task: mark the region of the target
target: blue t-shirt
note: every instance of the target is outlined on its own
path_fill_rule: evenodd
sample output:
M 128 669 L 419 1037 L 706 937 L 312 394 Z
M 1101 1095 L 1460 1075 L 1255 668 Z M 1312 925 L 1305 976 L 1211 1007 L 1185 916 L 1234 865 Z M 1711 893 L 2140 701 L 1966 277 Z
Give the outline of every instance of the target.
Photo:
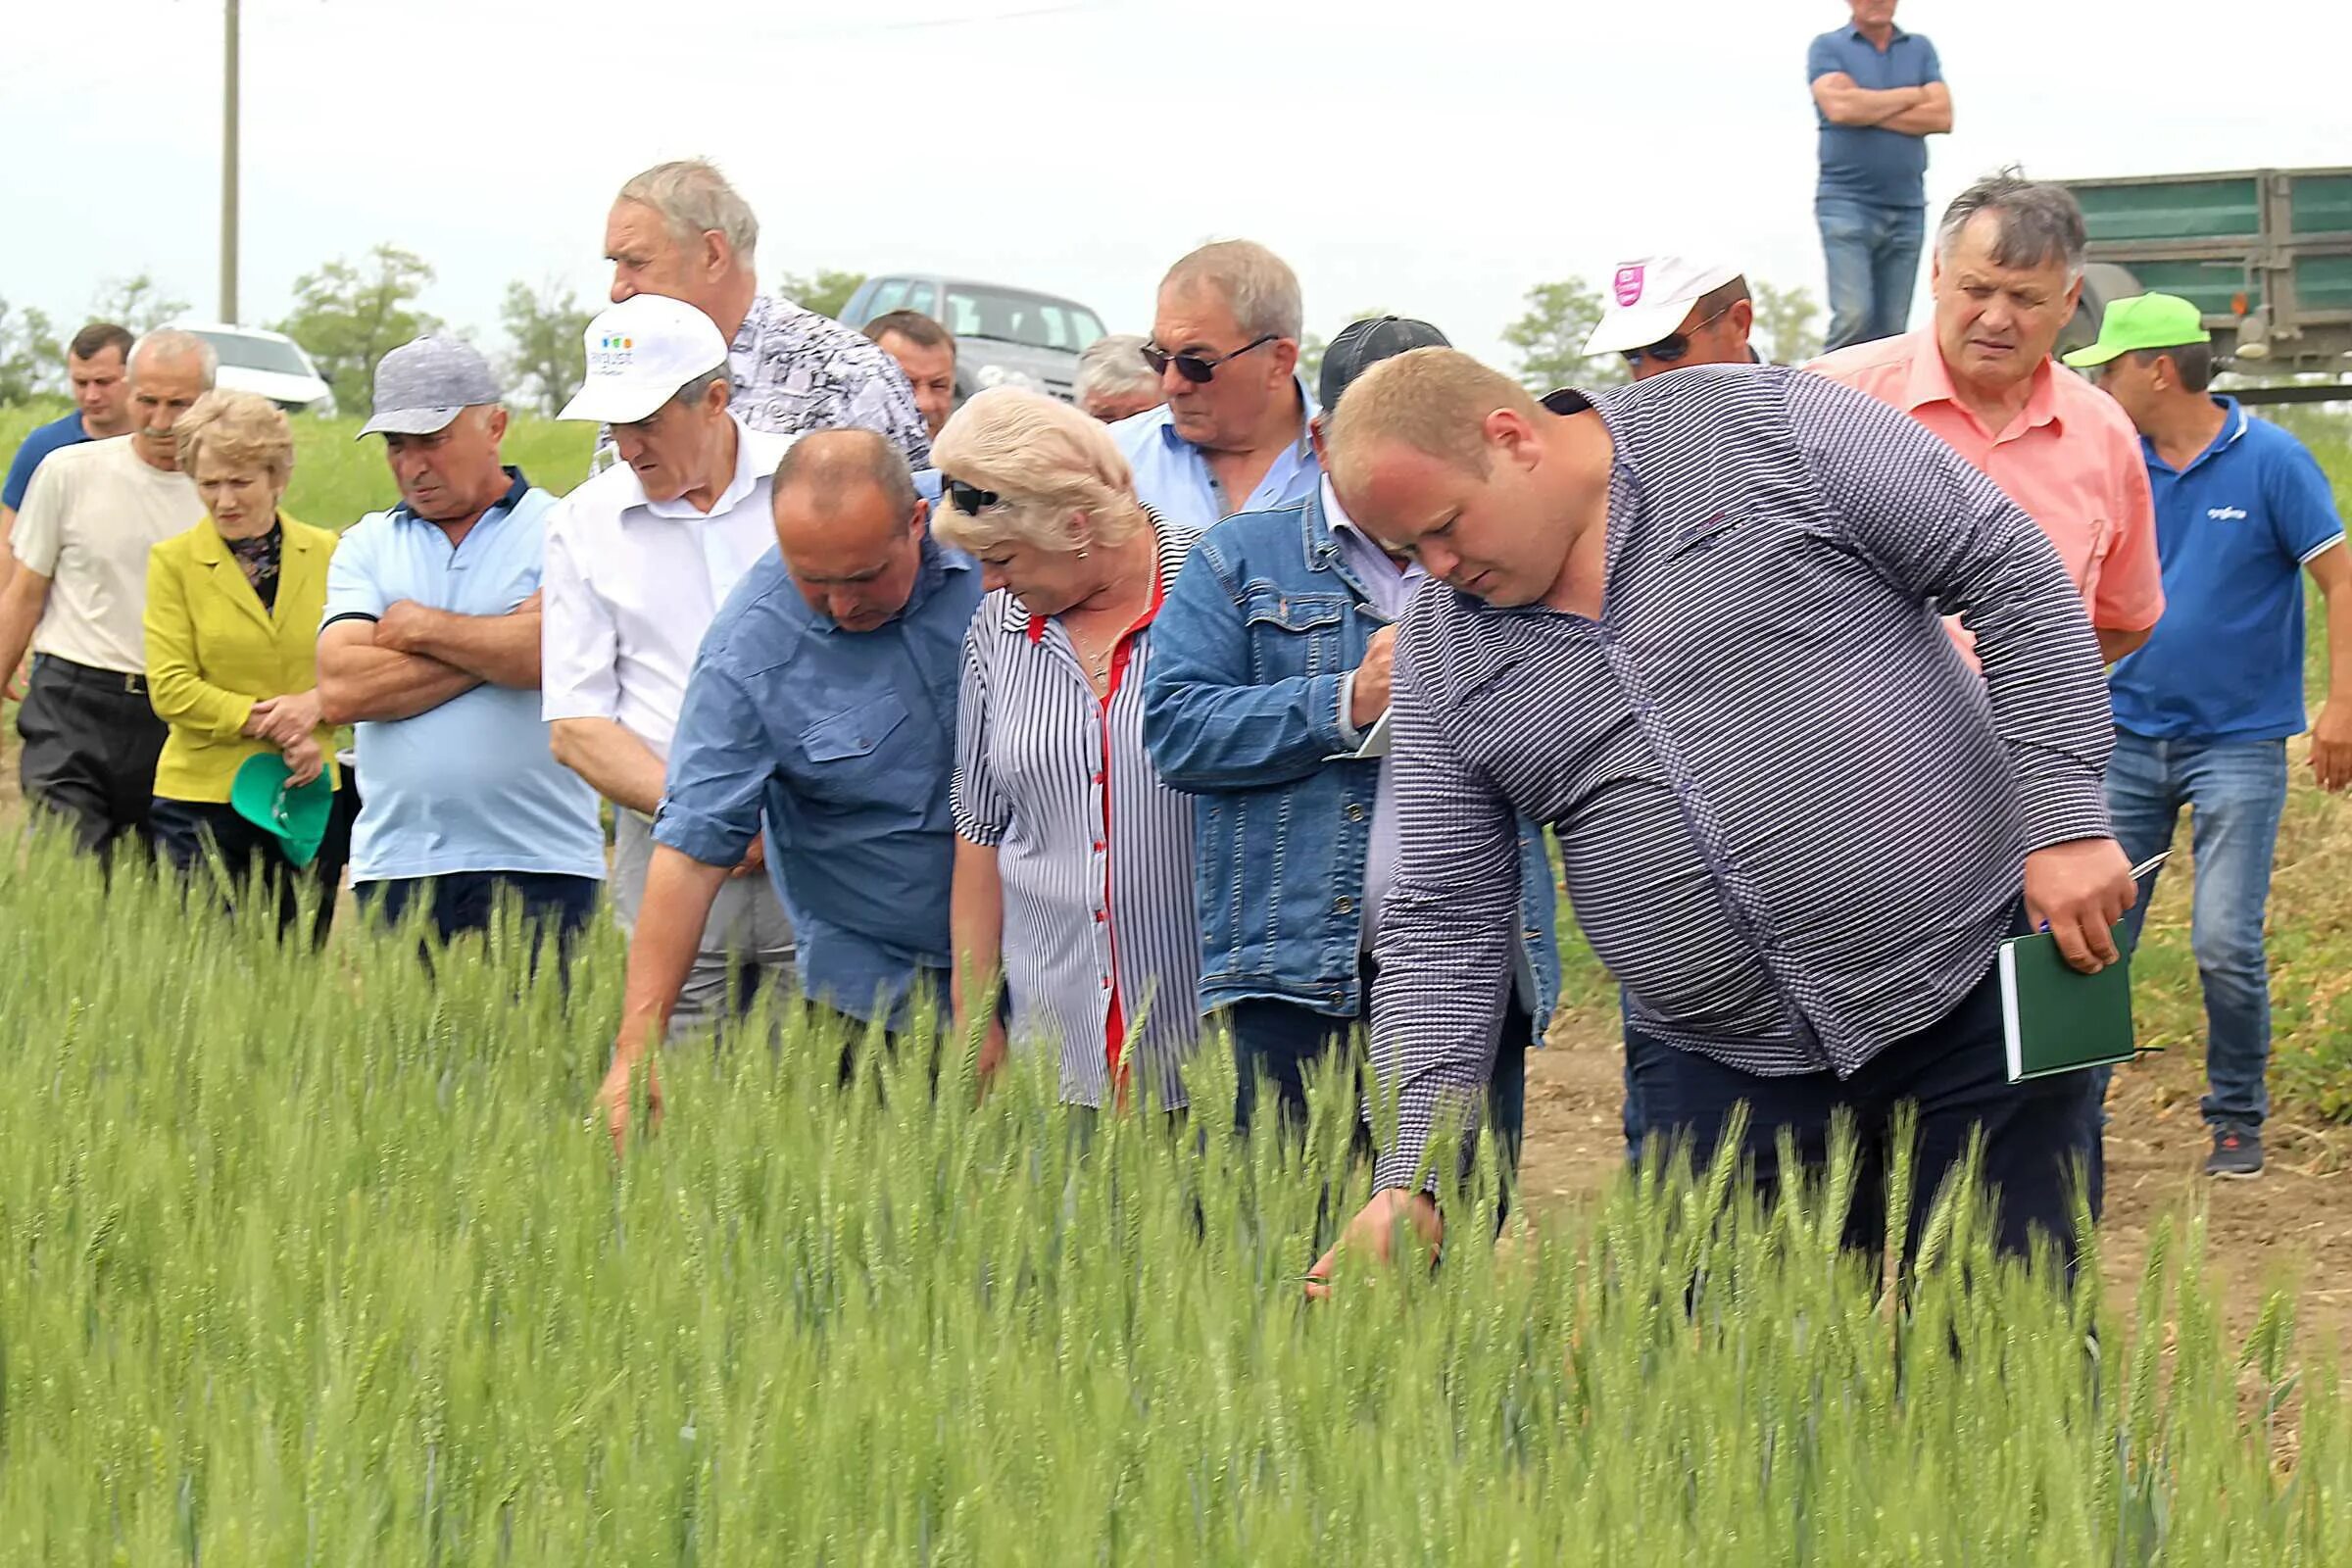
M 90 441 L 78 412 L 29 430 L 16 453 L 8 470 L 4 487 L 0 487 L 0 504 L 11 510 L 21 510 L 32 476 L 39 464 L 53 451 Z
M 2153 490 L 2165 607 L 2148 643 L 2117 664 L 2111 676 L 2112 707 L 2117 726 L 2149 739 L 2243 742 L 2281 739 L 2305 728 L 2303 564 L 2345 537 L 2330 486 L 2312 455 L 2284 428 L 2249 416 L 2233 398 L 2215 397 L 2227 417 L 2219 436 L 2185 469 L 2175 470 L 2143 443 Z
M 1842 126 L 1832 123 L 1818 109 L 1820 169 L 1817 196 L 1856 200 L 1886 207 L 1917 209 L 1925 206 L 1924 175 L 1928 161 L 1927 138 L 1878 126 Z M 1829 74 L 1843 73 L 1860 88 L 1875 90 L 1921 86 L 1943 80 L 1936 52 L 1928 38 L 1896 28 L 1884 54 L 1853 25 L 1821 34 L 1810 43 L 1807 67 L 1807 86 Z
M 351 865 L 354 884 L 481 871 L 562 874 L 603 879 L 606 869 L 598 797 L 586 781 L 555 760 L 538 690 L 515 690 L 483 683 L 425 712 L 401 720 L 361 722 L 355 726 L 362 809 L 354 830 Z M 509 613 L 540 587 L 545 517 L 557 501 L 510 467 L 511 489 L 452 549 L 442 528 L 401 507 L 368 515 L 343 534 L 330 567 L 322 629 L 346 618 L 377 619 L 397 600 L 475 617 Z
M 892 1015 L 921 971 L 945 978 L 955 837 L 949 808 L 963 639 L 983 592 L 976 562 L 926 538 L 915 587 L 901 613 L 874 631 L 849 633 L 809 608 L 773 548 L 738 583 L 706 633 L 686 689 L 654 833 L 657 841 L 710 865 L 736 865 L 765 823 L 769 870 L 794 924 L 803 991 L 854 1016 Z

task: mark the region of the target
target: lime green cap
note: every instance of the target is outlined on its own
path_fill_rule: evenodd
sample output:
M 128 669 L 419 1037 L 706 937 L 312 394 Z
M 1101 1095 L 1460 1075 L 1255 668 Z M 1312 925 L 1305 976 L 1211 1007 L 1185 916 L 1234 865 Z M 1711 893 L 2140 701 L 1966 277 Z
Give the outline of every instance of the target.
M 316 857 L 324 838 L 333 808 L 333 790 L 329 776 L 323 771 L 307 785 L 288 787 L 289 771 L 282 757 L 270 751 L 250 757 L 239 768 L 232 781 L 231 806 L 242 817 L 278 837 L 291 862 L 306 867 Z
M 2063 364 L 2080 369 L 2105 364 L 2128 352 L 2171 348 L 2212 341 L 2195 304 L 2180 297 L 2157 292 L 2113 301 L 2106 306 L 2098 338 L 2092 344 L 2063 356 Z

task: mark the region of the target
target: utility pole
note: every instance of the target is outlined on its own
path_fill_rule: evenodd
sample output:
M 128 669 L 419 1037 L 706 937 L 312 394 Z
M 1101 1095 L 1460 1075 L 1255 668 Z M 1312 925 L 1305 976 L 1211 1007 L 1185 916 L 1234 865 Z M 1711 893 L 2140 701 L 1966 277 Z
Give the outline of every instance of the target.
M 223 91 L 220 280 L 220 319 L 226 324 L 238 323 L 240 23 L 240 0 L 224 0 Z

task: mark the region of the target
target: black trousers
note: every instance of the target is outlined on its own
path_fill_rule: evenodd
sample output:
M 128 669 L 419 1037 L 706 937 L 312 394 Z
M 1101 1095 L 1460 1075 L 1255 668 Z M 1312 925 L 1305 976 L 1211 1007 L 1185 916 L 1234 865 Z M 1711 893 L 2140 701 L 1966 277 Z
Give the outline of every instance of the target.
M 2055 1245 L 2071 1270 L 2077 1251 L 2073 1208 L 2077 1163 L 2090 1159 L 2099 1131 L 2086 1071 L 2008 1083 L 1997 970 L 1989 972 L 1943 1019 L 1890 1045 L 1843 1081 L 1828 1071 L 1774 1077 L 1753 1075 L 1647 1036 L 1628 1018 L 1639 1103 L 1649 1139 L 1690 1134 L 1701 1168 L 1714 1153 L 1734 1104 L 1745 1101 L 1751 1112 L 1741 1152 L 1765 1193 L 1779 1187 L 1776 1140 L 1784 1128 L 1792 1135 L 1799 1161 L 1817 1169 L 1826 1159 L 1832 1113 L 1842 1106 L 1854 1116 L 1860 1141 L 1858 1178 L 1845 1234 L 1847 1246 L 1866 1250 L 1885 1245 L 1885 1185 L 1893 1114 L 1903 1101 L 1917 1104 L 1918 1122 L 1912 1210 L 1904 1219 L 1913 1253 L 1942 1179 L 1966 1154 L 1972 1133 L 1981 1127 L 1984 1140 L 1984 1177 L 1998 1199 L 1997 1249 L 2022 1256 L 2037 1230 Z
M 102 670 L 40 654 L 36 657 L 17 724 L 24 744 L 20 760 L 21 789 L 29 807 L 70 829 L 79 849 L 108 858 L 117 843 L 128 837 L 145 853 L 153 848 L 151 813 L 156 768 L 168 730 L 150 707 L 144 676 Z
M 207 876 L 216 860 L 228 879 L 222 900 L 233 912 L 240 894 L 250 892 L 272 905 L 281 940 L 297 921 L 302 889 L 315 887 L 318 902 L 310 932 L 314 945 L 323 945 L 331 927 L 336 898 L 350 854 L 351 828 L 357 812 L 356 791 L 348 785 L 336 795 L 334 810 L 318 856 L 307 866 L 297 867 L 288 859 L 277 837 L 248 821 L 229 805 L 154 799 L 151 821 L 158 850 L 184 875 Z

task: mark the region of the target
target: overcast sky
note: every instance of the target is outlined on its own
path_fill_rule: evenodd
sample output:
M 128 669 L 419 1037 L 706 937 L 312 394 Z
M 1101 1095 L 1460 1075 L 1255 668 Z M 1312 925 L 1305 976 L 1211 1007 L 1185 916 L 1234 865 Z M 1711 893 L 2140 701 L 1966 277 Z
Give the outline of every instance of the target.
M 425 306 L 495 347 L 497 301 L 511 278 L 558 275 L 601 300 L 603 215 L 620 179 L 658 159 L 698 154 L 716 158 L 760 213 L 761 270 L 933 269 L 1072 294 L 1116 329 L 1146 330 L 1158 272 L 1194 242 L 1238 234 L 1269 243 L 1300 271 L 1310 327 L 1328 334 L 1363 308 L 1422 316 L 1490 357 L 1528 285 L 1656 249 L 1713 254 L 1776 283 L 1822 286 L 1813 220 L 1814 121 L 1802 71 L 1808 37 L 1844 20 L 1841 0 L 1451 0 L 1396 6 L 1372 0 L 245 0 L 243 319 L 276 319 L 300 271 L 390 239 L 437 268 Z M 1905 0 L 1898 19 L 1936 42 L 1954 95 L 1957 133 L 1933 140 L 1930 205 L 2001 163 L 2060 177 L 2352 162 L 2352 111 L 2340 46 L 2297 47 L 2343 34 L 2341 0 L 2215 7 L 2211 0 Z M 102 278 L 146 270 L 208 317 L 217 305 L 220 0 L 102 0 L 12 7 L 0 68 L 0 143 L 7 147 L 0 298 L 77 323 Z

